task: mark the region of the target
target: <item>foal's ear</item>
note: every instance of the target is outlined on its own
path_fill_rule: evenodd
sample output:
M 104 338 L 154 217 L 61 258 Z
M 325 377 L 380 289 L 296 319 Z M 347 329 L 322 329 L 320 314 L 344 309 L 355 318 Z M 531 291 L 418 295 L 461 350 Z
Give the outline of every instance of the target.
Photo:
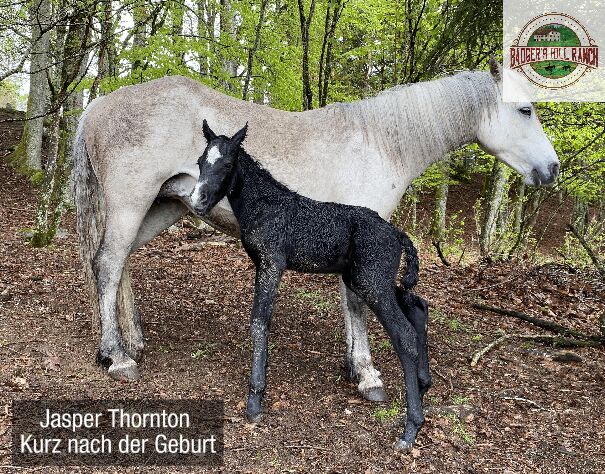
M 248 123 L 246 123 L 246 125 L 234 135 L 231 139 L 232 144 L 238 147 L 239 147 L 244 140 L 246 136 L 248 127 Z
M 205 118 L 203 121 L 203 133 L 205 138 L 208 143 L 212 140 L 216 139 L 217 135 L 211 130 Z
M 490 70 L 492 76 L 496 82 L 498 82 L 502 80 L 502 65 L 499 64 L 494 55 L 491 55 L 489 60 Z

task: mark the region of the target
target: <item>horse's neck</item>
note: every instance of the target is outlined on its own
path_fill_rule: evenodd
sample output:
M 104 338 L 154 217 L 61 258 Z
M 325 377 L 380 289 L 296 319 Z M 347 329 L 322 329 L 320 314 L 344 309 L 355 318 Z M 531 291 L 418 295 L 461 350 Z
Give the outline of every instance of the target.
M 485 108 L 490 107 L 495 103 L 497 90 L 488 73 L 467 73 L 461 74 L 433 81 L 406 86 L 400 86 L 384 92 L 373 98 L 357 102 L 352 110 L 362 118 L 369 134 L 380 148 L 384 156 L 398 165 L 403 175 L 410 181 L 418 176 L 432 164 L 443 158 L 450 152 L 462 146 L 475 141 L 478 127 Z

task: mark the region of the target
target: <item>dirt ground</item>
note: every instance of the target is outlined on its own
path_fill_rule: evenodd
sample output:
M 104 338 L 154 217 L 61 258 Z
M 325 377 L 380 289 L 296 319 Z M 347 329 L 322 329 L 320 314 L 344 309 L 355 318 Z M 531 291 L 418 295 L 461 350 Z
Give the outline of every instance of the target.
M 25 469 L 10 466 L 10 404 L 14 399 L 145 398 L 222 398 L 225 402 L 225 466 L 214 472 L 439 473 L 605 473 L 605 350 L 601 348 L 560 349 L 511 338 L 487 353 L 473 368 L 469 357 L 502 334 L 542 334 L 546 332 L 509 317 L 473 310 L 471 303 L 479 302 L 517 310 L 591 334 L 597 334 L 597 317 L 605 311 L 605 287 L 595 276 L 556 264 L 531 265 L 520 261 L 503 264 L 443 267 L 425 254 L 418 292 L 429 301 L 431 310 L 429 336 L 434 386 L 426 397 L 426 422 L 411 455 L 395 456 L 391 448 L 401 430 L 402 371 L 384 333 L 374 318 L 371 323 L 372 352 L 391 400 L 382 406 L 359 399 L 355 384 L 346 380 L 342 368 L 344 340 L 336 277 L 287 273 L 280 288 L 271 335 L 269 382 L 263 422 L 253 427 L 242 418 L 250 356 L 247 323 L 252 300 L 253 267 L 238 243 L 219 234 L 201 234 L 183 223 L 156 239 L 131 258 L 134 288 L 146 331 L 146 351 L 140 382 L 124 384 L 113 381 L 93 363 L 97 343 L 90 322 L 90 303 L 82 281 L 73 213 L 67 213 L 62 226 L 68 232 L 46 249 L 32 249 L 27 243 L 23 231 L 33 225 L 36 192 L 0 159 L 0 472 L 206 472 L 201 467 L 89 468 L 74 467 Z M 7 142 L 18 138 L 18 131 L 0 123 L 0 156 L 6 155 Z

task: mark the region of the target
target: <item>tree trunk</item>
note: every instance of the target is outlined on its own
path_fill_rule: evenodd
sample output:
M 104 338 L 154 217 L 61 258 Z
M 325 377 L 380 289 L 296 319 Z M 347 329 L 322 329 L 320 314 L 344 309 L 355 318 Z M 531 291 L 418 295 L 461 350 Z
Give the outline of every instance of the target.
M 143 2 L 136 2 L 133 7 L 133 16 L 134 26 L 133 43 L 132 48 L 134 50 L 142 48 L 146 45 L 146 34 L 147 34 L 145 22 L 148 14 L 147 9 L 147 5 Z M 133 61 L 131 69 L 134 72 L 142 67 L 142 61 L 138 59 Z
M 450 166 L 449 159 L 440 161 L 438 164 L 441 174 L 441 181 L 436 190 L 435 201 L 435 205 L 431 222 L 430 233 L 434 243 L 439 244 L 445 240 L 446 236 L 446 222 L 447 200 L 449 189 L 449 178 Z
M 486 202 L 486 210 L 480 236 L 480 250 L 482 255 L 489 254 L 496 239 L 498 232 L 498 219 L 505 196 L 507 177 L 505 166 L 498 161 L 495 160 L 490 180 L 490 184 L 488 188 L 488 198 Z
M 578 197 L 576 195 L 573 199 L 573 207 L 571 219 L 571 224 L 577 231 L 581 236 L 585 236 L 587 230 L 588 222 L 588 207 L 586 203 Z
M 229 35 L 234 42 L 236 39 L 236 33 L 234 28 L 233 15 L 230 0 L 220 0 L 221 7 L 220 14 L 220 23 L 219 21 L 221 35 Z M 235 88 L 232 79 L 236 77 L 238 66 L 237 62 L 230 58 L 222 57 L 222 68 L 227 77 L 226 81 L 223 81 L 225 89 L 230 92 L 235 92 Z M 223 53 L 233 50 L 230 48 L 222 48 Z
M 206 0 L 197 0 L 197 34 L 201 43 L 202 38 L 206 37 L 208 32 L 208 27 L 207 22 L 211 22 L 210 15 L 210 11 L 206 7 Z M 208 55 L 210 50 L 209 48 L 205 54 L 198 54 L 199 72 L 201 76 L 208 76 Z M 211 40 L 209 39 L 208 47 Z
M 44 115 L 47 111 L 49 92 L 47 76 L 47 70 L 49 66 L 49 58 L 50 38 L 51 6 L 49 0 L 35 0 L 30 7 L 29 13 L 31 28 L 32 47 L 30 65 L 30 84 L 25 125 L 22 139 L 25 147 L 25 163 L 29 169 L 42 169 L 42 147 Z
M 100 90 L 100 84 L 103 79 L 110 76 L 115 75 L 115 68 L 116 54 L 114 40 L 114 31 L 112 6 L 111 1 L 105 0 L 102 5 L 101 18 L 100 17 L 101 29 L 101 37 L 99 43 L 98 63 L 97 67 L 98 71 L 90 90 L 89 98 L 89 102 L 102 93 Z
M 255 29 L 255 37 L 253 47 L 249 48 L 246 74 L 243 87 L 242 98 L 243 100 L 247 100 L 248 93 L 253 73 L 254 58 L 260 44 L 261 34 L 263 24 L 266 10 L 268 4 L 268 0 L 262 0 L 259 15 L 259 19 Z
M 303 50 L 302 61 L 302 83 L 303 87 L 302 92 L 302 102 L 303 110 L 309 110 L 313 108 L 313 102 L 311 85 L 309 67 L 310 28 L 315 6 L 315 0 L 311 0 L 308 14 L 306 17 L 304 10 L 304 0 L 298 0 L 299 16 L 300 22 L 302 46 Z
M 523 213 L 525 200 L 525 184 L 524 179 L 521 175 L 517 181 L 516 190 L 516 194 L 514 207 L 513 226 L 513 231 L 516 237 L 518 236 L 522 230 Z
M 331 73 L 332 51 L 333 40 L 338 21 L 344 8 L 344 3 L 340 0 L 329 0 L 325 19 L 324 30 L 324 34 L 321 51 L 319 67 L 318 92 L 319 107 L 325 106 L 327 102 L 328 86 Z

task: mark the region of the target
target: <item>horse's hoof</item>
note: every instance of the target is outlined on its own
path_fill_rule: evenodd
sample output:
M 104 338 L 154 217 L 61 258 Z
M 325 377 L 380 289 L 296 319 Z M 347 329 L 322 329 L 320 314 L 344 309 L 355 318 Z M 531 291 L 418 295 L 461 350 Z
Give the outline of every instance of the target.
M 141 362 L 143 355 L 144 352 L 143 347 L 137 348 L 139 347 L 133 347 L 131 348 L 127 348 L 125 349 L 128 356 L 132 359 L 137 362 Z
M 413 443 L 410 443 L 402 439 L 399 439 L 394 445 L 393 447 L 394 451 L 398 452 L 399 453 L 407 453 L 411 452 L 413 447 Z
M 253 414 L 247 413 L 246 414 L 246 418 L 249 423 L 251 423 L 256 424 L 260 422 L 262 418 L 262 413 Z
M 140 379 L 140 376 L 136 362 L 132 361 L 127 361 L 129 362 L 114 363 L 109 367 L 108 372 L 111 378 L 115 380 L 124 382 L 131 381 L 135 381 Z
M 373 402 L 384 402 L 388 400 L 387 392 L 381 387 L 373 387 L 368 389 L 360 391 L 361 395 L 367 400 Z

